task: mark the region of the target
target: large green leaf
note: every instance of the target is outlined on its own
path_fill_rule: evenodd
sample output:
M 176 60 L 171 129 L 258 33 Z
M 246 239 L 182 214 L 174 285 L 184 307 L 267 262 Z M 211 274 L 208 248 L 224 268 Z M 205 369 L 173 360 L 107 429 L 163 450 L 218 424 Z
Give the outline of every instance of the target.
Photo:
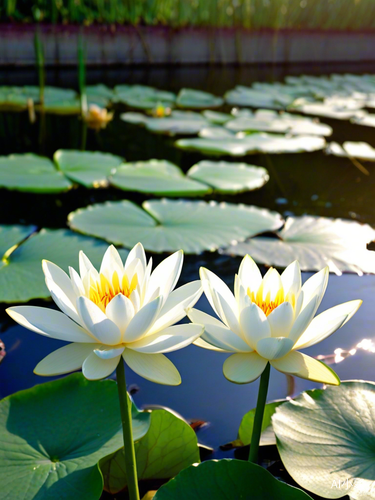
M 291 262 L 297 259 L 302 270 L 307 271 L 317 271 L 328 265 L 330 271 L 339 274 L 343 272 L 354 272 L 358 274 L 367 273 L 375 273 L 375 252 L 367 249 L 367 244 L 375 239 L 375 230 L 368 225 L 349 220 L 335 219 L 313 216 L 302 216 L 300 217 L 289 217 L 281 230 L 277 232 L 277 238 L 257 237 L 228 247 L 222 252 L 227 254 L 244 255 L 249 254 L 259 263 L 280 267 L 285 267 Z
M 36 230 L 36 226 L 6 225 L 0 225 L 0 254 L 2 261 L 6 262 L 7 258 L 7 254 L 12 250 L 14 246 L 20 244 L 23 240 L 29 236 Z M 1 270 L 1 263 L 0 268 Z
M 62 173 L 57 170 L 52 162 L 47 158 L 31 154 L 16 154 L 14 155 L 0 157 L 0 186 L 7 189 L 14 190 L 38 193 L 56 193 L 68 190 L 72 184 L 66 179 Z
M 62 172 L 73 181 L 83 185 L 88 188 L 95 187 L 103 187 L 108 185 L 107 177 L 111 174 L 111 172 L 123 162 L 122 158 L 109 153 L 93 152 L 74 150 L 57 150 L 54 155 L 54 160 Z
M 250 445 L 252 436 L 255 414 L 256 409 L 252 409 L 243 416 L 239 429 L 238 433 L 238 437 L 242 445 Z M 282 400 L 280 401 L 276 401 L 266 404 L 265 407 L 262 423 L 262 433 L 268 429 L 271 425 L 272 416 L 275 412 L 278 406 L 286 401 Z M 264 444 L 261 436 L 261 443 L 259 444 Z
M 162 409 L 152 411 L 150 427 L 146 435 L 135 444 L 135 449 L 138 475 L 138 479 L 168 479 L 175 476 L 182 470 L 192 464 L 200 461 L 196 435 L 193 429 L 185 421 L 166 410 Z M 124 448 L 100 460 L 100 466 L 104 479 L 105 489 L 113 494 L 123 490 L 127 484 L 125 465 Z
M 367 500 L 375 498 L 375 435 L 374 431 L 375 413 L 375 384 L 371 382 L 352 381 L 343 383 L 337 387 L 328 387 L 324 390 L 307 391 L 294 400 L 279 407 L 273 417 L 273 427 L 276 435 L 278 449 L 286 469 L 296 482 L 308 490 L 325 498 L 339 498 L 348 494 L 352 500 Z
M 202 153 L 216 155 L 221 155 L 242 156 L 247 154 L 264 153 L 278 154 L 285 153 L 295 153 L 310 152 L 323 149 L 325 145 L 325 141 L 323 137 L 307 136 L 301 136 L 289 137 L 273 134 L 264 133 L 260 134 L 253 134 L 242 137 L 238 137 L 234 135 L 231 137 L 223 137 L 211 138 L 203 137 L 187 139 L 179 139 L 175 144 L 179 149 L 198 151 Z
M 187 172 L 187 176 L 212 186 L 217 192 L 224 193 L 237 193 L 257 189 L 261 187 L 268 182 L 269 178 L 268 171 L 264 168 L 246 164 L 247 163 L 216 162 L 204 160 L 196 164 Z
M 223 105 L 224 101 L 221 97 L 214 96 L 214 95 L 207 92 L 192 89 L 182 88 L 177 97 L 176 102 L 177 106 L 181 108 L 195 109 L 214 108 L 219 107 Z
M 154 160 L 132 163 L 126 163 L 117 168 L 114 174 L 110 179 L 111 184 L 126 191 L 137 191 L 156 195 L 179 196 L 196 196 L 203 195 L 212 191 L 207 184 L 203 184 L 187 177 L 183 173 L 180 168 L 166 160 Z
M 278 228 L 282 224 L 281 217 L 278 213 L 252 206 L 237 205 L 226 203 L 218 204 L 214 202 L 175 200 L 164 199 L 147 201 L 142 204 L 143 209 L 127 200 L 92 205 L 69 214 L 68 219 L 71 228 L 80 232 L 99 237 L 111 242 L 130 248 L 141 241 L 146 249 L 154 252 L 175 251 L 181 249 L 188 253 L 199 253 L 205 250 L 214 250 L 225 245 L 234 240 L 242 240 L 258 233 Z
M 67 272 L 70 265 L 78 270 L 78 259 L 79 251 L 83 250 L 92 261 L 94 266 L 99 266 L 107 246 L 104 242 L 96 239 L 78 235 L 68 230 L 49 230 L 43 229 L 38 233 L 31 236 L 21 243 L 29 230 L 31 232 L 30 226 L 26 227 L 24 232 L 17 227 L 14 238 L 10 242 L 10 248 L 17 243 L 21 244 L 0 261 L 0 302 L 24 302 L 36 298 L 46 298 L 50 296 L 49 292 L 45 284 L 42 263 L 43 259 L 49 260 L 61 267 Z M 6 226 L 0 226 L 0 249 L 6 247 L 2 240 L 8 236 L 10 229 Z M 126 250 L 122 250 L 123 256 L 127 254 Z
M 184 470 L 176 477 L 160 488 L 154 496 L 154 500 L 206 500 L 210 499 L 225 500 L 299 500 L 311 500 L 310 496 L 300 490 L 275 479 L 268 471 L 257 465 L 245 461 L 224 459 L 207 461 L 195 466 L 191 466 Z
M 26 500 L 65 500 L 70 499 L 91 500 L 100 499 L 103 487 L 103 480 L 97 464 L 100 459 L 116 450 L 122 444 L 122 428 L 116 383 L 110 380 L 98 381 L 88 381 L 80 374 L 73 374 L 65 378 L 36 386 L 9 396 L 0 402 L 0 454 L 1 498 L 5 500 L 21 499 Z M 148 431 L 150 416 L 145 412 L 139 412 L 133 405 L 133 436 L 135 440 L 140 439 Z

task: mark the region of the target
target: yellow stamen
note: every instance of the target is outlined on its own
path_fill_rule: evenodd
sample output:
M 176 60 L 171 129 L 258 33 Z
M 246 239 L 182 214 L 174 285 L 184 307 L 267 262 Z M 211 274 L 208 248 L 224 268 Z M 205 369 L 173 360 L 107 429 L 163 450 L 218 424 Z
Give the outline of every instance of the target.
M 247 290 L 247 294 L 252 302 L 262 309 L 266 316 L 267 316 L 282 303 L 284 302 L 284 293 L 281 288 L 277 294 L 275 298 L 272 302 L 270 299 L 271 294 L 268 291 L 266 298 L 263 300 L 262 294 L 258 292 L 256 295 L 253 291 L 252 293 L 249 287 Z
M 89 296 L 90 300 L 100 307 L 103 312 L 111 300 L 120 293 L 129 298 L 131 294 L 136 288 L 138 284 L 138 278 L 136 274 L 133 277 L 129 285 L 129 278 L 124 274 L 121 284 L 117 272 L 115 271 L 112 276 L 111 280 L 108 280 L 103 274 L 99 274 L 99 278 L 96 282 L 91 276 Z

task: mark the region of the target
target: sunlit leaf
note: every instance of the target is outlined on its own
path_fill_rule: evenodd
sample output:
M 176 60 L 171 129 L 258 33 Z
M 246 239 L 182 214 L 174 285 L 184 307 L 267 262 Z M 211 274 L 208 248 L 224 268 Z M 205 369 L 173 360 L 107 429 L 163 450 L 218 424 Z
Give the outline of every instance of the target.
M 372 146 L 367 143 L 363 142 L 355 142 L 345 141 L 342 146 L 335 142 L 330 143 L 327 147 L 325 151 L 328 154 L 341 157 L 348 157 L 357 158 L 361 160 L 370 161 L 375 161 L 375 150 Z
M 195 109 L 214 108 L 222 106 L 224 100 L 220 97 L 215 96 L 210 93 L 198 90 L 184 88 L 179 91 L 176 101 L 176 105 L 181 108 Z

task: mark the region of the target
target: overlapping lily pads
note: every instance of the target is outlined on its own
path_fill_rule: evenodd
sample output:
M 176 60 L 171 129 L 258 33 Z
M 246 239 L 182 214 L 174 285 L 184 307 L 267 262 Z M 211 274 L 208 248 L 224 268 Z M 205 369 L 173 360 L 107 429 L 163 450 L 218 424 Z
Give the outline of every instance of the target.
M 231 105 L 246 107 L 280 109 L 284 109 L 293 103 L 295 96 L 280 92 L 280 89 L 271 89 L 265 93 L 264 89 L 260 90 L 242 86 L 239 85 L 234 89 L 226 93 L 224 97 L 227 103 Z
M 32 500 L 38 498 L 45 500 L 76 498 L 83 500 L 98 500 L 102 494 L 103 480 L 97 464 L 100 459 L 119 448 L 122 442 L 122 430 L 116 383 L 110 380 L 100 381 L 88 381 L 80 374 L 74 374 L 56 381 L 45 383 L 9 396 L 0 402 L 0 464 L 2 475 L 1 498 Z M 146 434 L 149 427 L 150 415 L 144 412 L 139 412 L 133 405 L 132 414 L 134 440 L 139 439 Z
M 64 177 L 64 175 L 56 169 L 54 164 L 47 158 L 31 154 L 12 155 L 0 157 L 0 187 L 12 190 L 39 193 L 56 193 L 68 190 L 72 185 L 70 181 Z
M 143 125 L 152 132 L 157 133 L 173 135 L 195 135 L 204 128 L 213 124 L 201 114 L 189 111 L 184 111 L 174 110 L 169 116 L 159 118 L 146 116 L 145 114 L 131 112 L 122 114 L 121 119 L 129 123 Z
M 243 156 L 248 154 L 265 153 L 275 154 L 311 152 L 323 149 L 325 145 L 325 141 L 323 137 L 309 136 L 304 136 L 286 137 L 274 134 L 260 133 L 262 134 L 253 134 L 241 137 L 234 136 L 232 137 L 204 137 L 188 139 L 179 139 L 175 144 L 179 149 L 198 151 L 205 154 L 214 155 L 220 155 Z
M 214 108 L 219 107 L 223 105 L 224 101 L 221 97 L 217 97 L 210 93 L 198 90 L 184 88 L 178 93 L 176 101 L 176 105 L 181 108 L 194 109 L 199 109 Z
M 39 233 L 32 234 L 35 228 L 31 226 L 0 226 L 0 249 L 3 257 L 0 263 L 0 302 L 12 303 L 17 302 L 25 302 L 34 298 L 48 298 L 50 294 L 45 284 L 42 268 L 42 259 L 50 260 L 67 271 L 70 265 L 78 270 L 78 256 L 80 249 L 86 253 L 95 266 L 99 266 L 107 246 L 105 242 L 89 237 L 78 235 L 68 230 L 52 230 L 42 229 Z M 128 253 L 124 250 L 121 250 L 124 257 Z
M 335 142 L 330 143 L 327 147 L 325 153 L 340 157 L 355 158 L 366 161 L 375 161 L 375 150 L 372 146 L 367 143 L 363 142 L 357 142 L 345 141 L 342 146 Z
M 54 160 L 62 172 L 70 179 L 88 188 L 95 187 L 104 187 L 108 185 L 108 177 L 115 168 L 122 164 L 123 158 L 108 153 L 96 152 L 87 152 L 75 150 L 57 150 L 54 155 Z
M 117 85 L 114 89 L 116 102 L 121 102 L 132 108 L 146 110 L 150 110 L 160 105 L 168 107 L 173 106 L 176 98 L 176 96 L 173 92 L 162 91 L 152 87 L 141 85 Z
M 215 250 L 220 247 L 226 246 L 233 241 L 239 241 L 259 233 L 279 228 L 282 224 L 281 217 L 278 213 L 252 206 L 236 205 L 225 203 L 218 204 L 214 202 L 175 200 L 164 199 L 145 201 L 141 208 L 128 200 L 92 205 L 69 214 L 68 221 L 71 228 L 77 231 L 102 238 L 110 242 L 130 248 L 141 240 L 146 249 L 155 252 L 169 252 L 182 249 L 187 253 L 200 253 L 206 250 Z
M 148 160 L 150 161 L 131 163 L 125 163 L 121 165 L 110 179 L 111 184 L 125 191 L 138 191 L 144 193 L 173 196 L 197 196 L 206 194 L 212 191 L 209 186 L 185 176 L 179 167 L 165 160 Z
M 329 387 L 324 390 L 307 391 L 292 401 L 280 406 L 273 417 L 273 426 L 277 439 L 278 449 L 286 469 L 296 482 L 313 493 L 325 498 L 340 498 L 348 494 L 352 500 L 368 500 L 374 498 L 375 482 L 375 437 L 373 428 L 375 417 L 375 384 L 371 382 L 352 381 L 343 383 L 338 387 Z
M 375 273 L 375 252 L 367 250 L 366 245 L 375 239 L 375 230 L 369 226 L 360 224 L 354 221 L 311 216 L 302 216 L 300 217 L 289 217 L 286 221 L 285 226 L 276 234 L 277 238 L 257 237 L 229 247 L 223 252 L 228 254 L 243 255 L 249 254 L 259 263 L 281 267 L 285 267 L 294 260 L 298 260 L 302 270 L 309 271 L 317 271 L 328 265 L 330 271 L 339 274 L 343 272 L 353 272 L 358 274 L 367 273 Z
M 231 194 L 238 193 L 250 190 L 258 189 L 268 182 L 269 178 L 268 172 L 265 168 L 246 164 L 247 163 L 216 162 L 204 160 L 194 165 L 187 173 L 188 177 L 207 184 L 211 186 L 218 192 Z

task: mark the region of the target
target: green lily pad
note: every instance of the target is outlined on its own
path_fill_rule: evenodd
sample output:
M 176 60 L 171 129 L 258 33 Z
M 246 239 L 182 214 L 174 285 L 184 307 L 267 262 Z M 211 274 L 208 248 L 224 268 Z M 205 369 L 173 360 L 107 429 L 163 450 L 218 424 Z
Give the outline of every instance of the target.
M 278 88 L 266 90 L 262 89 L 257 89 L 241 86 L 237 86 L 236 88 L 226 93 L 224 97 L 227 103 L 231 105 L 247 107 L 278 109 L 284 109 L 288 106 L 293 103 L 296 96 L 281 92 Z
M 152 87 L 140 85 L 119 85 L 114 88 L 116 102 L 121 102 L 135 109 L 150 110 L 160 105 L 164 107 L 173 107 L 176 96 L 173 92 L 161 91 Z
M 254 423 L 255 413 L 256 409 L 252 409 L 244 415 L 241 422 L 238 433 L 238 438 L 241 442 L 242 445 L 247 445 L 251 444 L 251 441 Z M 264 440 L 263 436 L 266 430 L 270 429 L 272 417 L 276 410 L 276 408 L 285 402 L 285 400 L 280 400 L 282 401 L 277 401 L 266 404 L 265 407 L 261 430 L 262 434 L 260 441 L 260 445 L 269 444 L 273 444 L 268 440 Z
M 16 154 L 14 155 L 0 157 L 0 187 L 12 190 L 39 193 L 56 193 L 66 191 L 72 186 L 62 173 L 57 170 L 52 162 L 47 158 L 31 154 Z
M 368 225 L 360 224 L 354 221 L 311 216 L 302 216 L 300 217 L 289 217 L 281 230 L 277 232 L 277 238 L 257 237 L 244 242 L 233 245 L 225 249 L 223 253 L 233 255 L 243 255 L 250 254 L 257 262 L 278 267 L 285 267 L 291 262 L 297 259 L 303 271 L 317 271 L 328 265 L 330 270 L 339 275 L 343 272 L 353 272 L 358 274 L 369 273 L 375 273 L 375 252 L 367 250 L 367 244 L 375 239 L 375 231 Z
M 211 124 L 211 122 L 199 113 L 187 111 L 180 111 L 176 110 L 166 117 L 157 118 L 153 117 L 149 117 L 140 113 L 129 112 L 121 114 L 120 118 L 127 122 L 135 124 L 143 125 L 152 132 L 173 135 L 196 135 L 201 130 Z
M 268 171 L 264 168 L 246 164 L 247 163 L 215 162 L 203 160 L 195 165 L 187 172 L 187 176 L 198 181 L 211 185 L 217 192 L 232 194 L 251 190 L 258 189 L 268 182 L 269 178 Z
M 26 500 L 52 500 L 74 498 L 82 500 L 95 500 L 101 497 L 103 486 L 103 479 L 98 467 L 98 461 L 121 446 L 122 434 L 120 411 L 116 383 L 110 380 L 98 381 L 88 381 L 80 374 L 73 374 L 65 378 L 36 386 L 9 396 L 0 402 L 0 465 L 2 473 L 1 494 L 3 498 L 14 498 Z M 149 414 L 137 411 L 133 406 L 133 439 L 140 439 L 147 432 L 149 425 Z
M 224 101 L 221 97 L 214 96 L 213 94 L 206 92 L 192 89 L 182 88 L 179 93 L 176 100 L 176 105 L 181 108 L 195 109 L 214 108 L 219 107 L 223 105 Z
M 350 121 L 355 124 L 360 125 L 371 127 L 375 127 L 375 114 L 371 114 L 365 113 L 364 114 L 352 117 Z M 371 102 L 371 107 L 375 107 L 375 100 Z M 366 107 L 370 107 L 368 102 L 367 101 L 366 106 Z
M 179 149 L 198 151 L 205 154 L 218 155 L 222 155 L 241 156 L 249 154 L 264 153 L 276 154 L 287 153 L 295 153 L 310 152 L 320 150 L 324 148 L 325 142 L 324 138 L 313 136 L 304 136 L 286 137 L 274 134 L 261 133 L 263 134 L 253 134 L 242 137 L 232 137 L 204 138 L 180 139 L 175 144 Z
M 193 180 L 186 177 L 179 167 L 165 160 L 148 160 L 150 161 L 131 163 L 124 163 L 118 168 L 110 179 L 111 184 L 125 191 L 136 191 L 158 195 L 179 196 L 196 196 L 203 195 L 212 191 L 209 186 Z
M 50 260 L 61 267 L 67 272 L 70 265 L 78 270 L 78 255 L 80 250 L 84 251 L 92 261 L 93 265 L 99 267 L 102 258 L 107 248 L 106 244 L 99 240 L 75 234 L 68 230 L 50 230 L 44 229 L 24 240 L 25 236 L 33 231 L 30 226 L 26 226 L 24 230 L 17 226 L 7 248 L 4 240 L 9 236 L 10 226 L 0 226 L 0 250 L 6 248 L 5 255 L 0 262 L 0 302 L 12 303 L 17 302 L 25 302 L 35 298 L 48 298 L 50 294 L 45 284 L 44 275 L 42 271 L 42 259 Z M 12 252 L 7 251 L 17 243 L 21 243 Z M 122 250 L 123 256 L 127 254 L 126 250 Z
M 331 98 L 333 99 L 328 98 L 323 101 L 325 102 L 316 102 L 301 98 L 296 100 L 293 104 L 293 109 L 301 112 L 305 114 L 336 119 L 343 120 L 348 120 L 358 114 L 358 111 L 364 107 L 364 102 L 357 101 L 356 99 L 342 97 L 341 99 Z
M 348 495 L 354 500 L 368 500 L 374 498 L 375 484 L 375 436 L 374 432 L 375 410 L 375 386 L 373 382 L 352 381 L 343 383 L 337 387 L 328 387 L 324 390 L 307 391 L 291 402 L 287 402 L 278 408 L 272 420 L 279 452 L 284 465 L 289 473 L 298 484 L 310 491 L 325 498 L 338 498 Z
M 18 245 L 35 231 L 36 227 L 31 225 L 27 226 L 15 225 L 0 225 L 0 255 L 2 259 L 6 259 L 6 256 L 10 249 Z
M 165 409 L 151 411 L 151 422 L 148 432 L 135 445 L 138 479 L 168 479 L 177 475 L 180 471 L 194 463 L 200 462 L 199 451 L 195 432 L 185 421 Z M 124 489 L 128 485 L 125 470 L 125 463 L 124 448 L 121 449 L 101 460 L 99 465 L 104 478 L 105 490 L 115 494 Z
M 105 187 L 109 184 L 107 178 L 115 168 L 122 164 L 123 158 L 107 153 L 72 150 L 57 150 L 54 155 L 54 160 L 62 172 L 73 181 L 83 185 L 88 188 L 95 187 Z
M 367 143 L 363 142 L 357 142 L 345 141 L 342 146 L 335 142 L 329 143 L 325 151 L 328 155 L 329 154 L 340 157 L 355 158 L 366 161 L 375 161 L 375 150 L 372 146 Z
M 257 465 L 245 461 L 224 459 L 206 461 L 196 466 L 191 466 L 185 469 L 157 491 L 154 500 L 174 500 L 178 499 L 189 500 L 204 500 L 211 499 L 229 500 L 240 499 L 263 500 L 276 499 L 299 500 L 311 500 L 310 496 L 300 490 L 275 479 L 268 471 Z
M 206 119 L 215 124 L 221 125 L 227 122 L 232 119 L 234 117 L 230 114 L 215 111 L 209 110 L 205 110 L 201 113 Z
M 230 241 L 241 240 L 256 234 L 278 228 L 282 224 L 281 217 L 278 213 L 252 206 L 237 205 L 226 203 L 218 204 L 214 202 L 175 200 L 164 199 L 147 201 L 142 204 L 143 209 L 127 200 L 92 205 L 86 208 L 77 210 L 69 214 L 68 221 L 71 228 L 77 231 L 99 237 L 111 242 L 131 248 L 140 240 L 143 244 L 146 250 L 157 252 L 170 252 L 182 249 L 187 253 L 200 253 L 206 250 L 215 250 L 220 247 L 227 246 Z

